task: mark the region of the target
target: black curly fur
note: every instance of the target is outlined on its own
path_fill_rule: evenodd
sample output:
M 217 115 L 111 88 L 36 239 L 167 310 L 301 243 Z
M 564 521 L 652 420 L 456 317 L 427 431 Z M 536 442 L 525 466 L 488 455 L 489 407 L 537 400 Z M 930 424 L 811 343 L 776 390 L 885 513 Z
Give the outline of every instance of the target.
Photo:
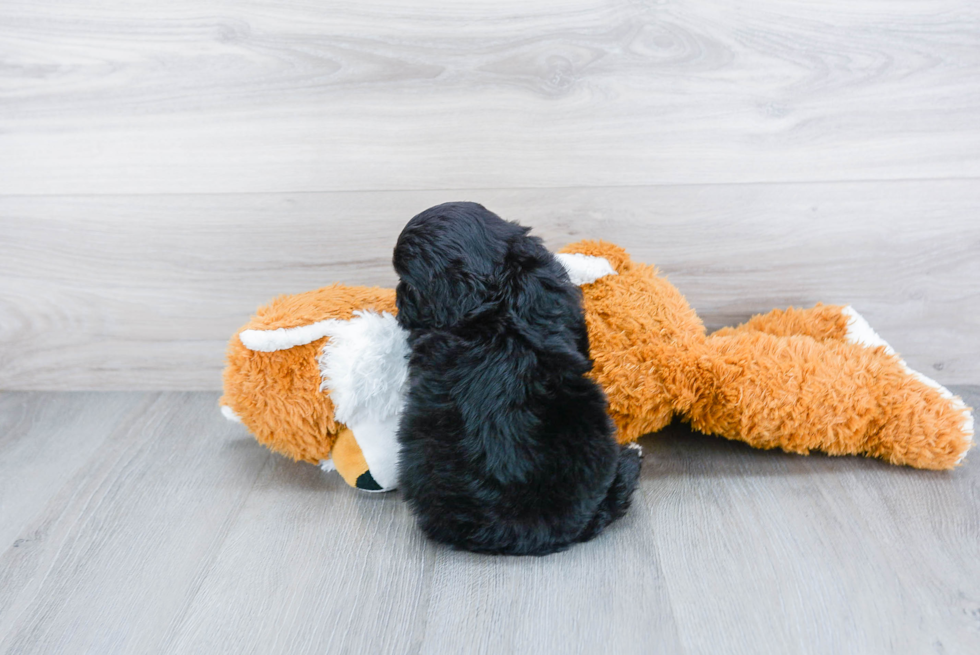
M 626 512 L 640 472 L 639 451 L 617 445 L 601 387 L 584 376 L 591 368 L 580 290 L 570 282 L 564 269 L 528 229 L 504 220 L 476 203 L 449 203 L 430 208 L 413 218 L 400 234 L 392 259 L 400 280 L 397 289 L 398 322 L 410 332 L 409 392 L 398 435 L 401 451 L 398 483 L 424 532 L 433 539 L 461 549 L 487 553 L 543 555 L 592 538 Z

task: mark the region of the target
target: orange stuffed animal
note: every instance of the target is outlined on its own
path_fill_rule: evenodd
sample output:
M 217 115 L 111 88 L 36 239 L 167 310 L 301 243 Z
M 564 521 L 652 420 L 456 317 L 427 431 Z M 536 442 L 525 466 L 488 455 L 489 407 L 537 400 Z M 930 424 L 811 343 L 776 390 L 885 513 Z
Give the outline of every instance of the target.
M 706 335 L 703 324 L 680 292 L 651 266 L 632 262 L 624 250 L 606 242 L 584 241 L 566 247 L 558 257 L 575 283 L 582 285 L 594 369 L 590 375 L 605 388 L 620 443 L 630 442 L 666 426 L 677 415 L 699 431 L 763 447 L 803 454 L 816 450 L 833 455 L 865 455 L 919 468 L 948 469 L 961 462 L 972 443 L 973 419 L 969 407 L 939 384 L 911 370 L 851 307 L 819 305 L 805 310 L 788 309 L 754 317 L 745 324 Z M 397 425 L 407 377 L 405 336 L 394 319 L 395 295 L 393 290 L 336 285 L 303 294 L 281 297 L 265 307 L 231 340 L 224 378 L 223 414 L 244 423 L 263 445 L 293 458 L 336 468 L 349 485 L 374 492 L 395 487 L 397 475 Z

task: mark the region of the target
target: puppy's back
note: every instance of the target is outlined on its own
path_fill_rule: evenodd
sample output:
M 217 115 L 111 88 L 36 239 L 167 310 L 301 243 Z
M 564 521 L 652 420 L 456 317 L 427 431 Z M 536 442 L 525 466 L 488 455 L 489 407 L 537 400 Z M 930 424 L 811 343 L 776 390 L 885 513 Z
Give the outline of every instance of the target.
M 626 510 L 640 466 L 636 451 L 624 451 L 615 443 L 603 393 L 596 383 L 585 377 L 590 367 L 580 291 L 569 282 L 563 269 L 539 241 L 522 231 L 501 244 L 492 243 L 475 250 L 485 253 L 503 252 L 495 261 L 427 261 L 424 266 L 401 259 L 398 311 L 411 331 L 410 389 L 399 433 L 401 448 L 400 485 L 423 530 L 433 539 L 472 551 L 515 554 L 546 554 L 594 536 Z M 502 220 L 476 205 L 478 238 L 493 240 L 506 231 L 481 227 Z M 440 253 L 452 252 L 458 244 L 439 243 L 445 232 L 430 240 Z

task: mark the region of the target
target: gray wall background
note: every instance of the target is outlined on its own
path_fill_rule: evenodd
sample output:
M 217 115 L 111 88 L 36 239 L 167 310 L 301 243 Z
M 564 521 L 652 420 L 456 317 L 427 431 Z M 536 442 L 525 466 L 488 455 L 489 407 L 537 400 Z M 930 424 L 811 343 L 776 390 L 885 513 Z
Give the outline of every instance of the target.
M 14 0 L 0 4 L 0 389 L 218 389 L 225 342 L 258 306 L 275 296 L 338 282 L 391 285 L 390 250 L 404 221 L 431 204 L 456 199 L 478 200 L 505 217 L 531 225 L 553 248 L 584 237 L 610 239 L 666 272 L 713 328 L 774 307 L 851 302 L 914 367 L 948 385 L 980 382 L 980 5 L 961 2 L 754 2 L 500 1 L 492 3 L 395 2 L 170 2 L 137 7 L 117 0 L 31 2 Z

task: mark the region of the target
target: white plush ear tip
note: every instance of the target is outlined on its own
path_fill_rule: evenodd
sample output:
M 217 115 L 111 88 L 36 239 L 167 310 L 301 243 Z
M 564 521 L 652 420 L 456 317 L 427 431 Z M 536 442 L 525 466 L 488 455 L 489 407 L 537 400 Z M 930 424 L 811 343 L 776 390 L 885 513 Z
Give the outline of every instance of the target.
M 338 321 L 334 319 L 329 319 L 310 324 L 289 328 L 280 328 L 269 330 L 243 330 L 239 335 L 240 342 L 250 350 L 261 352 L 272 352 L 289 349 L 301 345 L 305 345 L 331 334 Z
M 242 422 L 240 417 L 228 406 L 222 405 L 220 408 L 221 414 L 228 420 L 232 422 L 238 423 Z
M 244 330 L 239 334 L 239 338 L 242 344 L 250 350 L 262 352 L 271 352 L 277 350 L 267 333 L 271 331 L 251 330 Z
M 571 282 L 578 286 L 592 283 L 599 279 L 608 275 L 618 275 L 607 259 L 601 257 L 586 255 L 579 253 L 562 253 L 555 255 L 557 260 L 565 269 Z

